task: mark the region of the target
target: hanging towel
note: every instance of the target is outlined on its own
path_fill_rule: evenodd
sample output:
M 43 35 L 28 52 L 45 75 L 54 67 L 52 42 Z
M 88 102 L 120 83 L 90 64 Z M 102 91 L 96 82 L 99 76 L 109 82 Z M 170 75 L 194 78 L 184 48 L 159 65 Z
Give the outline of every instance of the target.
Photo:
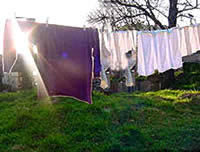
M 170 68 L 166 68 L 165 71 L 169 70 L 170 69 L 178 69 L 182 67 L 183 66 L 182 59 L 181 50 L 180 39 L 179 30 L 178 28 L 174 28 L 172 29 L 168 32 L 169 36 L 169 40 L 170 52 L 169 52 L 171 61 L 170 64 L 171 62 Z M 159 72 L 161 72 L 160 70 Z
M 128 61 L 128 68 L 125 69 L 125 76 L 126 80 L 125 83 L 127 87 L 131 87 L 134 86 L 134 81 L 132 80 L 134 80 L 132 75 L 131 70 L 133 67 L 134 65 L 135 67 L 136 61 L 136 51 L 130 51 L 126 53 L 126 54 Z
M 191 27 L 190 25 L 188 29 L 189 31 L 189 36 L 190 40 L 189 38 L 191 45 L 191 52 L 194 53 L 196 53 L 199 49 L 200 51 L 200 45 L 199 38 L 198 27 L 195 25 L 191 25 Z
M 199 49 L 200 51 L 200 25 L 190 25 L 192 26 L 188 26 L 181 28 L 180 29 L 180 38 L 181 48 L 181 52 L 182 56 L 185 56 L 190 55 L 197 52 Z
M 110 66 L 111 54 L 111 53 L 106 47 L 105 42 L 106 36 L 104 36 L 108 33 L 104 32 L 102 32 L 99 34 L 100 38 L 100 45 L 101 43 L 100 47 L 101 45 L 100 49 L 101 61 L 101 69 L 102 67 L 100 75 L 101 77 L 101 86 L 100 84 L 101 88 L 105 89 L 108 88 L 109 88 L 109 83 L 108 79 L 106 75 L 106 69 L 107 71 Z
M 79 28 L 62 26 L 54 25 L 48 25 L 48 27 L 44 24 L 39 24 L 34 30 L 32 36 L 36 45 L 38 49 L 38 68 L 45 85 L 50 96 L 69 96 L 85 102 L 92 103 L 91 92 L 91 85 L 93 68 L 93 64 L 92 55 L 94 58 L 94 76 L 100 76 L 100 69 L 101 71 L 99 48 L 98 31 L 95 29 L 85 28 L 87 29 Z
M 130 42 L 128 43 L 129 45 L 127 49 L 133 48 L 131 49 L 133 50 L 131 50 L 127 52 L 126 51 L 126 56 L 128 60 L 128 66 L 125 71 L 125 75 L 126 81 L 125 83 L 127 87 L 131 87 L 134 86 L 134 80 L 131 70 L 135 65 L 136 63 L 136 49 L 137 45 L 136 47 L 137 39 L 137 31 L 135 30 L 131 31 L 128 31 L 127 37 L 127 41 Z M 133 43 L 130 43 L 131 41 Z
M 15 26 L 16 26 L 13 20 L 6 20 L 4 35 L 3 58 L 3 66 L 4 72 L 8 72 L 7 73 L 11 72 L 11 68 L 12 68 L 17 58 L 17 52 L 15 44 L 15 38 L 18 36 L 14 35 L 16 31 Z M 30 33 L 33 28 L 37 25 L 37 23 L 29 21 L 17 21 L 17 23 L 21 29 L 21 31 L 26 33 Z M 19 39 L 18 41 L 20 41 Z M 24 51 L 23 49 L 22 51 Z
M 166 71 L 170 69 L 177 69 L 181 67 L 182 67 L 182 60 L 180 40 L 179 30 L 177 29 L 172 29 L 170 30 L 161 30 L 153 31 L 139 32 L 138 35 L 138 71 L 139 75 L 146 76 L 152 75 L 155 71 L 156 70 L 161 73 Z
M 128 31 L 129 36 L 130 40 L 132 43 L 130 43 L 133 50 L 136 51 L 137 45 L 137 31 L 135 30 L 131 30 L 133 31 Z
M 0 79 L 3 75 L 3 64 L 2 60 L 3 58 L 1 54 L 0 55 Z M 0 83 L 1 83 L 1 82 L 0 81 Z
M 175 29 L 165 30 L 160 30 L 156 32 L 155 33 L 155 39 L 157 63 L 158 72 L 162 73 L 170 69 L 177 69 L 181 67 L 182 67 L 182 57 L 180 47 L 180 40 L 179 29 L 177 28 L 173 28 Z
M 107 41 L 105 44 L 105 45 L 110 52 L 111 54 L 111 58 L 110 62 L 111 70 L 125 70 L 128 66 L 128 61 L 125 54 L 129 51 L 134 49 L 135 51 L 136 43 L 136 32 L 130 31 L 118 31 L 116 32 L 108 33 L 106 36 Z
M 6 20 L 2 19 L 0 21 L 0 54 L 3 54 L 3 42 L 4 36 L 5 24 Z
M 162 72 L 166 71 L 166 70 L 171 68 L 171 56 L 170 49 L 169 38 L 169 34 L 167 30 L 162 30 L 164 31 L 159 31 L 153 32 L 153 33 L 155 37 L 154 41 L 155 49 L 155 53 L 156 59 L 155 57 L 155 62 L 157 62 L 157 66 L 156 70 L 157 70 L 162 73 Z
M 154 39 L 155 35 L 153 33 L 149 32 L 138 32 L 138 58 L 137 56 L 138 63 L 137 70 L 139 75 L 143 76 L 147 76 L 152 75 L 157 68 L 157 63 L 156 54 L 155 37 Z
M 0 22 L 0 79 L 3 75 L 3 54 L 2 56 L 3 52 L 3 40 L 4 34 L 5 24 L 5 20 L 1 19 Z
M 4 72 L 10 72 L 10 70 L 13 65 L 15 61 L 17 56 L 16 55 L 16 50 L 14 42 L 14 38 L 13 34 L 14 34 L 13 22 L 10 20 L 6 20 L 4 35 L 4 43 L 3 48 L 4 46 L 3 53 L 3 60 Z

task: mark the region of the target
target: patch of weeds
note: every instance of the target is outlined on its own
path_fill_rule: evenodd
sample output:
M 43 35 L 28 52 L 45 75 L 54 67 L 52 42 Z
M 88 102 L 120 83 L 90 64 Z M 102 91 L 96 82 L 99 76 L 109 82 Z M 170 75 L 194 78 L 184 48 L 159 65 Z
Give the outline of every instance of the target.
M 66 142 L 67 140 L 65 136 L 58 134 L 50 134 L 48 137 L 41 141 L 43 142 L 41 143 L 42 145 L 40 149 L 41 152 L 59 152 L 57 151 L 63 152 L 67 152 L 67 147 Z
M 33 116 L 29 113 L 22 113 L 18 115 L 17 115 L 15 124 L 11 127 L 13 131 L 16 130 L 21 129 L 25 129 L 29 125 L 31 121 L 35 121 L 34 120 Z

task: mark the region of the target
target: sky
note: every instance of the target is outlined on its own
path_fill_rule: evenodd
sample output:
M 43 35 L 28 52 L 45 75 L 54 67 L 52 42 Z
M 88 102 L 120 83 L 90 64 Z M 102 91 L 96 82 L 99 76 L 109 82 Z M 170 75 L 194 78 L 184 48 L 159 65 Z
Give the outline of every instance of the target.
M 71 26 L 77 26 L 82 27 L 83 25 L 87 25 L 86 18 L 87 20 L 87 15 L 93 10 L 98 7 L 98 0 L 2 0 L 0 7 L 0 19 L 3 18 L 12 18 L 16 12 L 16 16 L 21 17 L 29 17 L 36 18 L 36 21 L 41 22 L 46 22 L 47 16 L 49 19 L 49 23 L 56 24 Z M 200 14 L 196 11 L 195 15 L 196 14 Z M 187 25 L 188 23 L 185 22 Z
M 44 23 L 46 22 L 47 18 L 49 18 L 49 22 L 47 23 L 53 24 L 82 27 L 85 25 L 88 26 L 87 23 L 87 15 L 98 7 L 98 0 L 2 0 L 0 7 L 0 22 L 1 24 L 1 19 L 12 18 L 13 18 L 16 13 L 17 18 L 18 17 L 28 17 L 35 18 L 37 22 Z M 181 23 L 180 22 L 180 26 L 190 25 L 189 21 L 185 22 L 185 21 Z M 197 22 L 200 23 L 200 18 L 198 15 L 197 20 Z M 2 47 L 0 44 L 0 55 L 2 52 Z M 1 35 L 0 37 L 0 41 L 2 41 L 3 37 Z M 199 11 L 196 11 L 195 16 L 196 18 L 196 14 L 199 14 Z M 0 33 L 2 32 L 1 30 Z
M 49 23 L 56 24 L 72 26 L 77 26 L 82 27 L 83 25 L 87 25 L 86 21 L 88 13 L 93 10 L 98 6 L 97 0 L 6 0 L 1 2 L 0 9 L 0 18 L 12 18 L 16 12 L 16 17 L 29 17 L 36 18 L 36 21 L 41 22 L 46 22 L 47 17 L 49 17 Z
M 2 1 L 0 7 L 0 27 L 4 26 L 2 22 L 3 21 L 8 18 L 12 18 L 16 15 L 18 17 L 24 17 L 35 18 L 36 22 L 45 23 L 48 17 L 48 23 L 51 24 L 65 25 L 68 26 L 83 27 L 84 25 L 88 26 L 87 21 L 87 15 L 96 8 L 98 7 L 98 0 L 6 0 Z M 1 34 L 0 35 L 0 41 L 3 41 L 3 35 Z M 2 54 L 2 45 L 0 45 L 0 54 Z M 1 33 L 3 33 L 1 30 L 4 28 L 0 28 L 0 34 Z

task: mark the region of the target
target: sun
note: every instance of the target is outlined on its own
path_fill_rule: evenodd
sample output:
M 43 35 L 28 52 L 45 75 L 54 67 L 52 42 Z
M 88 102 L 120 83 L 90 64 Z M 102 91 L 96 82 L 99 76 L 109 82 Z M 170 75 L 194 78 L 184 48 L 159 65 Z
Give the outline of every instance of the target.
M 40 88 L 44 95 L 44 97 L 48 97 L 48 93 L 43 81 L 36 64 L 34 59 L 31 53 L 30 48 L 30 43 L 28 39 L 30 32 L 25 32 L 27 33 L 22 32 L 16 19 L 14 19 L 12 20 L 13 34 L 13 38 L 15 47 L 17 54 L 21 54 L 24 61 L 25 65 L 29 71 L 30 72 L 36 74 L 37 74 L 37 81 Z M 33 52 L 36 53 L 37 53 L 37 47 L 35 46 L 33 46 Z

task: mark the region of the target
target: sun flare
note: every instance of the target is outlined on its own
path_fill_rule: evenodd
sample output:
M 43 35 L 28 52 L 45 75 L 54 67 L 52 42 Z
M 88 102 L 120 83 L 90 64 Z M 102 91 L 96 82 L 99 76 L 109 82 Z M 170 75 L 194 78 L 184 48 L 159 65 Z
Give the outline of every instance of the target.
M 48 97 L 48 93 L 43 81 L 40 74 L 34 59 L 31 53 L 30 48 L 30 42 L 28 41 L 29 33 L 30 32 L 23 33 L 20 28 L 18 22 L 17 24 L 17 20 L 14 19 L 12 23 L 13 23 L 13 35 L 14 43 L 16 50 L 17 54 L 18 54 L 22 55 L 24 62 L 26 66 L 26 69 L 28 69 L 28 71 L 35 75 L 37 75 L 37 82 L 39 86 L 40 90 L 39 91 L 43 92 L 44 96 Z M 33 45 L 33 51 L 36 55 L 37 53 L 37 47 Z

